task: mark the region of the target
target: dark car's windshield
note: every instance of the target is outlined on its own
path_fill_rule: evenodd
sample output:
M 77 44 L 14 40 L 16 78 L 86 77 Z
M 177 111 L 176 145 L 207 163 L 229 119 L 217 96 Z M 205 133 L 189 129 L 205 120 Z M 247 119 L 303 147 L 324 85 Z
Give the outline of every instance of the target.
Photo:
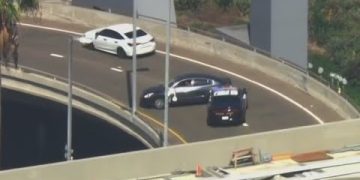
M 239 106 L 241 105 L 241 101 L 239 96 L 215 96 L 217 97 L 212 97 L 212 105 L 216 107 L 233 106 Z
M 147 33 L 140 29 L 139 28 L 136 32 L 137 37 L 145 36 Z M 133 31 L 131 31 L 124 34 L 130 39 L 134 38 L 133 37 Z

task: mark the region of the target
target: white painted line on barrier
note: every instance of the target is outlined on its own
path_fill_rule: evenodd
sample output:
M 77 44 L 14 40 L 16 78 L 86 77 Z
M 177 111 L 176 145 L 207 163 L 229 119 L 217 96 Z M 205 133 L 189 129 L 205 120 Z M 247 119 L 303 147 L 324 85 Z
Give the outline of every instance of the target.
M 64 58 L 64 56 L 63 55 L 51 53 L 50 56 L 58 58 Z
M 303 106 L 287 96 L 267 86 L 243 76 L 227 70 L 211 65 L 186 57 L 174 54 L 171 53 L 171 56 L 190 62 L 207 67 L 213 69 L 229 74 L 238 78 L 242 79 L 251 83 L 259 86 L 281 97 L 293 104 L 307 113 L 311 116 L 320 124 L 324 124 L 324 122 L 317 116 L 309 110 Z M 160 50 L 156 50 L 156 52 L 163 54 L 166 54 L 166 52 Z
M 115 67 L 111 67 L 110 69 L 117 72 L 123 72 L 123 71 L 120 66 L 116 68 Z
M 234 76 L 259 86 L 283 98 L 298 107 L 303 110 L 311 116 L 320 124 L 324 124 L 324 122 L 317 116 L 309 110 L 303 106 L 292 99 L 281 93 L 269 87 L 245 77 L 224 69 L 219 68 L 215 66 L 211 65 L 189 58 L 171 53 L 171 56 L 194 63 L 200 65 L 217 70 Z M 60 32 L 69 33 L 77 35 L 81 35 L 84 33 L 80 33 L 72 31 L 64 30 L 56 28 L 52 28 L 48 27 L 35 25 L 23 23 L 20 23 L 21 25 L 31 27 L 49 30 Z M 167 54 L 165 52 L 160 50 L 156 50 L 156 52 L 163 54 Z

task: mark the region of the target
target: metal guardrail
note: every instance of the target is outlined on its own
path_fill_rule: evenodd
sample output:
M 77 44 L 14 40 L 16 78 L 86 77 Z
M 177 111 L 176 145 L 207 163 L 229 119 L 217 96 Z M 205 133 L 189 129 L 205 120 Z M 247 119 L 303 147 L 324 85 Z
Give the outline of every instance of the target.
M 289 60 L 271 55 L 271 53 L 265 50 L 257 48 L 249 44 L 238 39 L 233 38 L 229 36 L 223 35 L 219 33 L 216 33 L 199 29 L 195 28 L 185 27 L 186 26 L 177 25 L 178 28 L 181 29 L 210 37 L 216 39 L 244 48 L 254 52 L 259 53 L 271 59 L 281 63 L 285 64 L 294 68 L 304 73 L 307 73 L 307 69 L 305 69 L 294 63 Z
M 348 96 L 342 88 L 342 93 L 338 93 L 338 91 L 337 86 L 331 84 L 330 80 L 328 80 L 321 76 L 315 73 L 316 72 L 309 71 L 308 74 L 312 77 L 328 87 L 335 92 L 341 96 L 346 100 L 354 107 L 359 111 L 360 111 L 360 105 L 358 105 L 349 95 Z
M 337 88 L 336 90 L 333 86 L 331 86 L 329 81 L 308 70 L 303 68 L 287 59 L 273 56 L 271 53 L 265 50 L 257 48 L 247 43 L 229 36 L 224 35 L 220 33 L 216 33 L 199 29 L 195 28 L 185 27 L 186 26 L 177 25 L 178 28 L 181 29 L 206 36 L 226 42 L 227 42 L 236 46 L 238 46 L 254 52 L 259 53 L 265 56 L 270 58 L 270 59 L 281 63 L 291 67 L 305 74 L 307 74 L 327 86 L 335 92 L 337 92 Z M 359 111 L 360 111 L 360 105 L 359 105 L 346 94 L 344 92 L 340 94 L 344 99 L 345 99 Z

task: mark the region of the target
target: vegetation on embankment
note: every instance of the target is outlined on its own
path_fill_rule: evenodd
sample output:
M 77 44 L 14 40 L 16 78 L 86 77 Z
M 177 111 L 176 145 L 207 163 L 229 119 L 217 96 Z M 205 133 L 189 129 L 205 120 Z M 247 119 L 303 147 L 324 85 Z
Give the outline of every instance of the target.
M 342 92 L 345 96 L 349 96 L 350 101 L 360 107 L 360 0 L 309 0 L 309 58 L 309 62 L 313 65 L 310 71 L 324 80 L 326 80 L 328 84 L 337 89 L 338 83 L 341 85 L 342 81 L 330 77 L 330 73 L 335 73 L 346 79 L 347 82 L 345 86 L 342 85 Z M 213 32 L 216 27 L 244 24 L 249 22 L 251 0 L 175 0 L 175 4 L 177 15 L 177 21 L 180 27 L 188 27 Z M 324 70 L 319 76 L 318 69 L 320 67 Z

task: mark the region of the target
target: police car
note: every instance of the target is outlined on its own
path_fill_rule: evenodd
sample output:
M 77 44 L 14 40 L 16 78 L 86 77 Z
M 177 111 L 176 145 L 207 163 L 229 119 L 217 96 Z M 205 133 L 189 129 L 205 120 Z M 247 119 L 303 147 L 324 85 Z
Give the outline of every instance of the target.
M 246 111 L 248 107 L 248 103 L 247 92 L 245 88 L 242 89 L 231 86 L 229 87 L 216 87 L 212 89 L 208 107 L 207 116 L 207 123 L 209 126 L 220 125 L 239 125 L 246 124 Z

